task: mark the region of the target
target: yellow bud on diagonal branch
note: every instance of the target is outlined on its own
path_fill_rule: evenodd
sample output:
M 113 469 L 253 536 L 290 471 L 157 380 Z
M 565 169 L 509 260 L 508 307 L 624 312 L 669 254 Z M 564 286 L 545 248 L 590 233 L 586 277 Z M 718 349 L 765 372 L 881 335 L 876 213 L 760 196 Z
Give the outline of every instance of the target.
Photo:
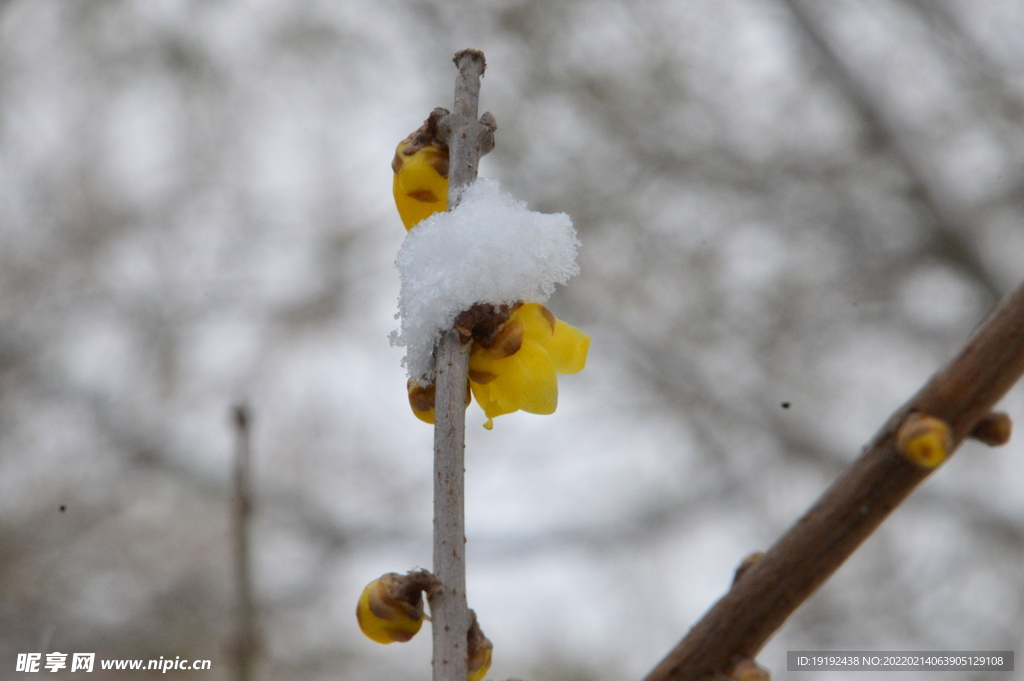
M 941 464 L 948 456 L 952 447 L 952 438 L 948 424 L 937 418 L 916 412 L 908 416 L 897 432 L 896 439 L 897 450 L 906 458 L 921 468 L 932 469 Z

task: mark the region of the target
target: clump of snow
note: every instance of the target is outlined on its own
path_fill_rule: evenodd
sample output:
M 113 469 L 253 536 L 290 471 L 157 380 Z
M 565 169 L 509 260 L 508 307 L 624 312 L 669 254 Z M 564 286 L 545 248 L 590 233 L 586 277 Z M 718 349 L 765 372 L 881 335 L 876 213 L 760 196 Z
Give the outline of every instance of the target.
M 433 348 L 441 333 L 451 328 L 457 315 L 477 303 L 509 304 L 522 300 L 542 302 L 548 299 L 557 284 L 563 284 L 578 273 L 576 257 L 580 243 L 568 215 L 539 213 L 528 210 L 526 203 L 502 192 L 498 181 L 482 178 L 468 187 L 455 210 L 435 214 L 414 227 L 408 234 L 397 256 L 396 265 L 400 271 L 401 285 L 397 318 L 401 320 L 400 330 L 391 333 L 391 344 L 408 348 L 404 363 L 410 378 L 421 381 L 433 379 Z

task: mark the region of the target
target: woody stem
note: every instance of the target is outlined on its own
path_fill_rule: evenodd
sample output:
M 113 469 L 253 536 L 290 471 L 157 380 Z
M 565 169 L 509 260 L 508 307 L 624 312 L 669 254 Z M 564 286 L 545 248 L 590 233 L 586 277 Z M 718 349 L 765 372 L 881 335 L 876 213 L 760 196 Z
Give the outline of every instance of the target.
M 433 627 L 433 681 L 465 681 L 467 674 L 467 642 L 470 620 L 466 597 L 464 485 L 465 403 L 470 343 L 464 343 L 456 331 L 450 330 L 442 336 L 436 349 L 434 458 L 434 531 L 433 570 L 439 584 L 429 597 Z M 484 54 L 473 50 L 464 50 L 456 55 L 454 60 L 459 69 L 456 85 L 454 112 L 440 120 L 438 127 L 449 148 L 449 211 L 457 206 L 461 189 L 475 181 L 481 149 L 477 116 L 480 79 L 484 70 Z

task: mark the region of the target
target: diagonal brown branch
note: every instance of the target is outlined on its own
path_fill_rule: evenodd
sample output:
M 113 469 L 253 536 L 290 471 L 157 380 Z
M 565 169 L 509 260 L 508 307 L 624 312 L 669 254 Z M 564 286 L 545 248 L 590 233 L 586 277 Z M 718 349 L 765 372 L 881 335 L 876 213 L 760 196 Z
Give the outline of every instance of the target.
M 442 337 L 436 349 L 434 467 L 434 535 L 433 572 L 441 585 L 430 593 L 433 640 L 433 681 L 464 681 L 467 674 L 467 638 L 470 626 L 470 617 L 466 600 L 464 494 L 465 401 L 470 343 L 464 343 L 457 332 L 450 330 Z M 480 122 L 476 120 L 481 77 L 485 68 L 484 54 L 475 50 L 462 50 L 453 58 L 460 71 L 456 83 L 454 112 L 441 118 L 438 124 L 438 133 L 449 147 L 449 184 L 448 209 L 452 210 L 458 204 L 462 189 L 476 180 L 479 157 L 493 147 L 493 117 L 486 113 Z
M 897 451 L 896 432 L 912 413 L 924 413 L 942 420 L 950 427 L 952 452 L 1024 373 L 1024 283 L 1002 301 L 975 332 L 955 359 L 934 375 L 922 389 L 890 417 L 853 464 L 849 466 L 815 504 L 773 547 L 740 575 L 728 593 L 714 605 L 667 657 L 647 676 L 645 681 L 676 681 L 706 679 L 730 671 L 741 660 L 753 658 L 777 629 L 853 552 L 913 490 L 932 471 L 913 464 Z

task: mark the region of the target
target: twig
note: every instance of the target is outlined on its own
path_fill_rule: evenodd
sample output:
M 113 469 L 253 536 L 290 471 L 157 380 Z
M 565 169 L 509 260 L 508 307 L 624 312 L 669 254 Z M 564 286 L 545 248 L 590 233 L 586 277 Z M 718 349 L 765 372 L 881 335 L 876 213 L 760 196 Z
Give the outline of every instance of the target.
M 237 587 L 236 638 L 233 652 L 236 669 L 236 680 L 248 681 L 252 678 L 259 646 L 252 582 L 249 534 L 249 528 L 252 506 L 252 494 L 250 470 L 250 434 L 251 416 L 247 405 L 239 404 L 233 408 L 232 415 L 236 433 L 236 446 L 233 475 L 232 529 L 234 542 L 234 564 Z
M 741 660 L 753 658 L 770 637 L 807 597 L 811 595 L 912 491 L 933 469 L 911 463 L 897 444 L 897 433 L 903 424 L 924 413 L 948 425 L 948 453 L 952 453 L 1024 373 L 1024 283 L 1004 299 L 974 333 L 957 357 L 932 377 L 920 391 L 892 415 L 854 463 L 849 466 L 813 506 L 766 554 L 747 563 L 728 593 L 714 605 L 667 657 L 646 677 L 646 681 L 675 681 L 705 679 L 728 672 Z
M 434 532 L 433 571 L 441 585 L 430 594 L 433 640 L 433 681 L 465 681 L 467 673 L 467 638 L 470 624 L 465 585 L 464 459 L 465 409 L 470 344 L 465 342 L 455 330 L 449 330 L 441 339 L 436 350 L 434 459 Z M 479 157 L 493 146 L 493 117 L 488 114 L 477 121 L 480 80 L 485 68 L 484 54 L 474 50 L 462 50 L 453 58 L 460 71 L 456 81 L 454 112 L 440 119 L 437 130 L 449 149 L 449 184 L 448 209 L 452 210 L 458 204 L 462 190 L 476 179 Z
M 434 535 L 433 568 L 440 584 L 430 597 L 433 639 L 433 681 L 460 681 L 466 677 L 466 644 L 469 625 L 468 607 L 465 592 L 464 443 L 465 410 L 464 399 L 468 369 L 469 344 L 463 345 L 456 331 L 449 331 L 441 340 L 437 353 L 434 449 Z

